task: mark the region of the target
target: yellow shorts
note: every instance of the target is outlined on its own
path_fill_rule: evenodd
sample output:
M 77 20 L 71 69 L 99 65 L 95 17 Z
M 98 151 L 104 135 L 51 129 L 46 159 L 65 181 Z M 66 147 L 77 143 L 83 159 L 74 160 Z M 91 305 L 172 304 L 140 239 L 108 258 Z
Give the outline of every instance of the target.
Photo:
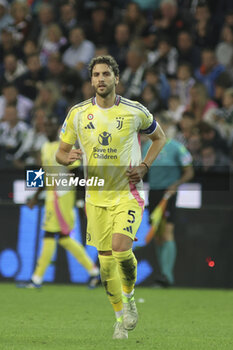
M 74 191 L 71 191 L 61 196 L 57 196 L 55 192 L 46 193 L 45 210 L 45 215 L 43 225 L 43 229 L 48 232 L 60 232 L 66 235 L 70 233 L 74 226 L 75 220 L 74 206 L 74 202 L 75 196 Z
M 86 203 L 87 222 L 87 229 L 86 244 L 94 246 L 100 251 L 112 250 L 112 234 L 117 233 L 123 234 L 129 237 L 134 240 L 136 234 L 141 222 L 144 208 L 140 206 L 136 199 L 133 199 L 126 202 L 123 202 L 115 206 L 107 207 L 103 207 L 95 206 L 89 203 Z

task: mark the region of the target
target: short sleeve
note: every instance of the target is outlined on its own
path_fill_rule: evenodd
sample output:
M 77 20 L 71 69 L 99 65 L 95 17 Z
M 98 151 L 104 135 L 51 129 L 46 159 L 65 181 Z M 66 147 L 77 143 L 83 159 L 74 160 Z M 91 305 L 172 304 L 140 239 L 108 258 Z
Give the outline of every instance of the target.
M 61 141 L 62 141 L 68 144 L 74 145 L 77 139 L 77 134 L 75 129 L 74 120 L 76 114 L 75 110 L 73 110 L 71 109 L 68 114 L 65 120 L 61 129 L 60 136 Z
M 141 133 L 148 134 L 152 134 L 155 130 L 157 126 L 156 120 L 154 119 L 152 114 L 149 112 L 147 108 L 142 105 L 143 104 L 138 103 L 137 106 L 139 112 L 138 114 L 140 125 L 140 127 L 139 128 Z
M 181 166 L 183 167 L 188 166 L 192 164 L 192 157 L 191 155 L 184 145 L 180 144 L 178 146 L 178 158 Z

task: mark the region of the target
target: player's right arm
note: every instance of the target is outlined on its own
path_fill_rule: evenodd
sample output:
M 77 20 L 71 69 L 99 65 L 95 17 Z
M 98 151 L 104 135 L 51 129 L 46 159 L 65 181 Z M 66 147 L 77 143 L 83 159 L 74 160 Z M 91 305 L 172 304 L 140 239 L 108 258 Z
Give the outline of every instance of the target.
M 67 166 L 73 163 L 77 160 L 82 159 L 82 153 L 81 149 L 72 149 L 73 145 L 63 142 L 65 141 L 60 141 L 59 147 L 56 153 L 56 161 L 60 164 Z

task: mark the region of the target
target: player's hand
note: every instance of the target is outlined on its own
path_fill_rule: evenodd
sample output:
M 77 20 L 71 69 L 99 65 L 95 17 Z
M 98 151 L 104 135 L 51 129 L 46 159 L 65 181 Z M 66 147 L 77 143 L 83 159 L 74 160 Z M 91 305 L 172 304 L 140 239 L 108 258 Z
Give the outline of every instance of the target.
M 83 151 L 82 153 L 81 149 L 73 149 L 69 152 L 68 156 L 67 161 L 68 159 L 69 164 L 71 164 L 77 160 L 78 160 L 82 159 L 82 155 Z
M 176 194 L 177 190 L 177 185 L 172 185 L 168 187 L 165 193 L 168 194 L 169 194 L 169 198 Z
M 26 204 L 30 209 L 34 209 L 33 208 L 37 203 L 38 202 L 36 198 L 35 197 L 31 197 L 27 202 Z
M 134 184 L 136 184 L 141 181 L 141 180 L 147 172 L 147 168 L 143 165 L 140 165 L 138 166 L 127 170 L 126 174 L 129 178 L 129 181 Z

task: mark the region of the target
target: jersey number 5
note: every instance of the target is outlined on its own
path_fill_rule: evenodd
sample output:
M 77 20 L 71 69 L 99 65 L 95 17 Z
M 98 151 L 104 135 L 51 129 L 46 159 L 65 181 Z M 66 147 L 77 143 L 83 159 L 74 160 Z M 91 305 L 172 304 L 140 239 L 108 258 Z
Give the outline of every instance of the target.
M 135 221 L 135 211 L 133 210 L 129 210 L 128 213 L 128 215 L 132 217 L 132 219 L 131 219 L 126 220 L 130 223 L 134 223 Z

